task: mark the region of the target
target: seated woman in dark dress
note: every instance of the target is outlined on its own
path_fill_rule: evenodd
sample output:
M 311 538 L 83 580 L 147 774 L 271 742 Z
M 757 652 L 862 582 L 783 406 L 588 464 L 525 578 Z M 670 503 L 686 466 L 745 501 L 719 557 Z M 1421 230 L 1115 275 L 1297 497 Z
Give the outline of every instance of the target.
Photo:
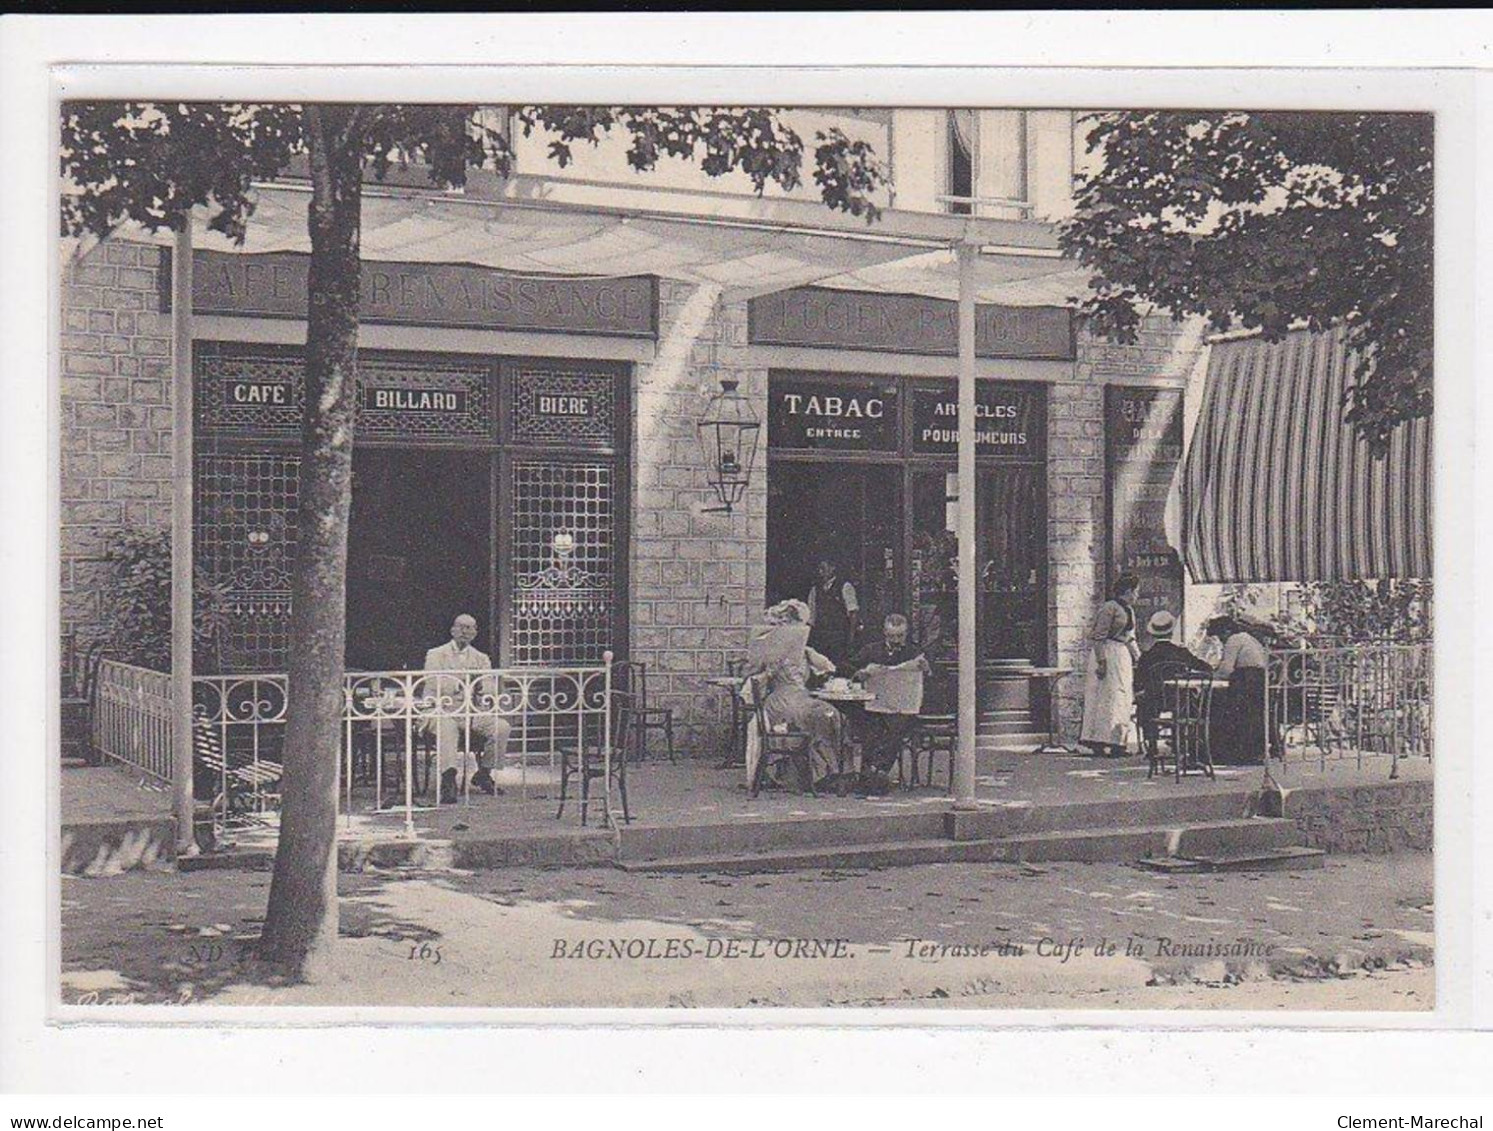
M 1214 670 L 1215 676 L 1228 679 L 1228 687 L 1214 690 L 1211 729 L 1212 758 L 1214 762 L 1224 764 L 1263 764 L 1266 752 L 1265 689 L 1268 655 L 1264 645 L 1235 618 L 1220 616 L 1209 621 L 1206 632 L 1223 643 L 1223 656 Z

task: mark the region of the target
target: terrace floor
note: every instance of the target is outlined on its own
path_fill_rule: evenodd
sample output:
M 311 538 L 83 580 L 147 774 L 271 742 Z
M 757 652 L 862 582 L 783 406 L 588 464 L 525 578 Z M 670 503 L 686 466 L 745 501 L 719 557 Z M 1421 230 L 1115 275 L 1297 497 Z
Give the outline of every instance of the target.
M 866 798 L 772 792 L 749 798 L 742 769 L 722 769 L 715 761 L 701 758 L 670 762 L 655 759 L 628 767 L 629 802 L 635 828 L 694 826 L 939 811 L 952 806 L 940 774 L 937 787 L 895 788 L 887 798 Z M 1111 760 L 1083 756 L 983 750 L 977 760 L 977 801 L 992 806 L 1055 805 L 1165 797 L 1187 798 L 1206 793 L 1254 793 L 1264 781 L 1262 767 L 1218 767 L 1215 779 L 1190 774 L 1178 782 L 1170 774 L 1149 778 L 1143 758 Z M 493 798 L 474 793 L 469 803 L 417 809 L 413 816 L 417 836 L 439 840 L 504 837 L 605 836 L 599 801 L 593 798 L 589 824 L 582 829 L 579 808 L 573 796 L 557 821 L 558 783 L 547 767 L 529 767 L 523 774 L 514 766 L 496 774 L 505 794 Z M 171 814 L 171 791 L 121 767 L 65 767 L 62 772 L 61 805 L 64 826 L 110 822 L 161 820 Z M 1272 763 L 1271 776 L 1285 788 L 1374 785 L 1389 779 L 1389 759 L 1368 755 L 1327 762 Z M 353 840 L 376 841 L 400 837 L 404 827 L 403 809 L 374 813 L 372 790 L 357 790 L 351 816 L 344 816 L 344 835 Z M 231 839 L 242 845 L 273 845 L 275 819 L 272 813 L 262 826 L 232 831 Z M 1406 780 L 1430 780 L 1433 768 L 1426 758 L 1401 759 L 1398 776 Z M 613 794 L 613 813 L 621 821 L 620 800 Z

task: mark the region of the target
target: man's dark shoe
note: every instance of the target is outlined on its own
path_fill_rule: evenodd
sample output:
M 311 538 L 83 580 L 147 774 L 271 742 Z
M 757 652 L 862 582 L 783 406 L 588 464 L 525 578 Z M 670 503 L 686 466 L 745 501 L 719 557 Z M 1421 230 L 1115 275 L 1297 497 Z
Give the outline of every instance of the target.
M 439 803 L 444 804 L 454 804 L 458 801 L 457 772 L 456 768 L 449 768 L 442 772 L 439 793 Z
M 480 768 L 472 777 L 472 785 L 489 796 L 499 795 L 503 792 L 496 784 L 488 768 Z

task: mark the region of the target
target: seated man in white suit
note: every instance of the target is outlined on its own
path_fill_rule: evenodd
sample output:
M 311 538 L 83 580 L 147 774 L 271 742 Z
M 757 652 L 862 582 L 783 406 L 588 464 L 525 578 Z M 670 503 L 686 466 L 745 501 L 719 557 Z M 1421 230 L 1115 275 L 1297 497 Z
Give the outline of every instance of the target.
M 492 776 L 492 767 L 504 757 L 511 727 L 509 722 L 491 711 L 479 712 L 475 703 L 469 721 L 463 717 L 436 718 L 429 723 L 436 736 L 437 764 L 440 768 L 440 801 L 447 804 L 456 801 L 458 768 L 464 773 L 471 773 L 472 751 L 477 735 L 483 739 L 483 748 L 476 758 L 477 770 L 471 777 L 471 784 L 489 795 L 501 793 Z M 457 616 L 452 624 L 450 641 L 426 652 L 424 670 L 446 672 L 491 670 L 492 666 L 489 656 L 471 646 L 478 628 L 474 616 L 464 613 Z M 464 701 L 463 680 L 432 680 L 428 691 L 441 695 L 453 695 Z M 488 680 L 473 681 L 472 693 L 479 698 L 494 691 Z

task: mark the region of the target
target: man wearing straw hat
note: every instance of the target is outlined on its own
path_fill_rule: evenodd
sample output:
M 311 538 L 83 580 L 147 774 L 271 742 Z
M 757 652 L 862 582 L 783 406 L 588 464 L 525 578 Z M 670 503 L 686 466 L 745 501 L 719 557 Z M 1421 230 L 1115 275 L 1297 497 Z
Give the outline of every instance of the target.
M 1188 670 L 1199 673 L 1209 673 L 1213 670 L 1208 663 L 1172 640 L 1176 622 L 1172 613 L 1164 609 L 1156 612 L 1150 617 L 1143 634 L 1144 650 L 1134 669 L 1134 682 L 1138 724 L 1148 740 L 1154 739 L 1155 722 L 1160 709 L 1160 688 L 1156 685 L 1159 673 L 1170 665 L 1184 665 Z

